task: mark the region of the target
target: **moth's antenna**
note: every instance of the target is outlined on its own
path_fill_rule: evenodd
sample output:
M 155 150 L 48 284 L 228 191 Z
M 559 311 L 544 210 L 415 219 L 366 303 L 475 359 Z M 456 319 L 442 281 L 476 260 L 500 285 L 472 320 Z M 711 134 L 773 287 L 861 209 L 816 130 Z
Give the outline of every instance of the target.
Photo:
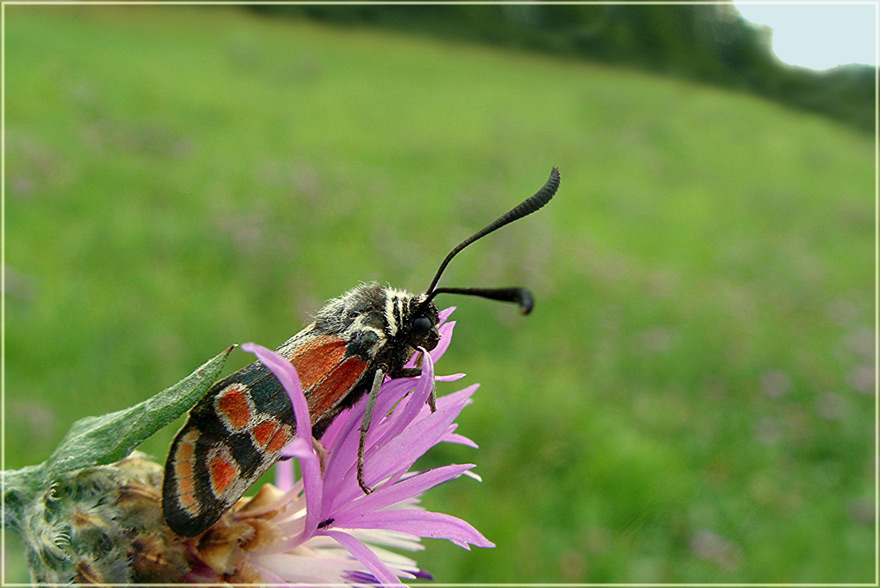
M 534 300 L 530 291 L 524 288 L 516 287 L 508 288 L 496 288 L 492 289 L 484 288 L 437 288 L 432 292 L 431 297 L 444 293 L 468 295 L 476 296 L 498 301 L 507 302 L 514 302 L 518 304 L 521 314 L 526 315 L 530 313 L 534 306 Z
M 538 210 L 550 201 L 555 194 L 559 186 L 560 178 L 558 167 L 554 166 L 546 183 L 538 192 L 484 228 L 463 241 L 450 252 L 440 265 L 426 292 L 428 301 L 441 291 L 435 289 L 442 274 L 453 257 L 466 247 L 472 243 L 505 225 L 524 217 Z M 484 294 L 476 294 L 476 289 L 472 289 L 471 294 L 482 296 Z M 446 293 L 451 293 L 453 289 L 444 289 Z M 459 289 L 454 293 L 465 293 Z M 485 293 L 491 290 L 480 290 Z M 509 301 L 515 301 L 512 299 L 503 299 Z M 501 289 L 505 291 L 511 289 Z

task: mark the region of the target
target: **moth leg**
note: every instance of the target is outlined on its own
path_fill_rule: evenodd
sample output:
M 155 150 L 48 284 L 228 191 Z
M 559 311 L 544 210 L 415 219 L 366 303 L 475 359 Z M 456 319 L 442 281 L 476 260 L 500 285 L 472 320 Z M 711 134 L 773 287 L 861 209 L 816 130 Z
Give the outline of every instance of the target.
M 360 487 L 365 494 L 370 494 L 373 490 L 367 486 L 364 480 L 364 460 L 366 437 L 372 417 L 372 413 L 375 405 L 379 390 L 384 380 L 387 371 L 381 367 L 376 370 L 370 391 L 364 416 L 360 428 L 360 436 L 358 450 L 357 475 L 357 480 Z
M 416 368 L 402 368 L 399 372 L 389 375 L 393 378 L 404 377 L 417 377 L 421 375 L 421 367 L 423 363 L 424 354 L 420 350 L 416 361 Z M 436 382 L 432 382 L 432 387 L 430 395 L 427 401 L 432 413 L 436 411 Z
M 315 452 L 319 459 L 320 469 L 321 473 L 324 473 L 326 453 L 325 449 L 319 440 L 313 436 L 312 439 L 313 448 Z
M 427 402 L 429 406 L 432 413 L 436 412 L 436 382 L 432 380 L 432 386 L 430 395 Z M 420 372 L 423 364 L 424 358 L 424 352 L 419 350 L 419 354 L 416 360 L 416 365 Z
M 427 401 L 428 406 L 429 405 L 431 413 L 436 412 L 436 382 L 432 380 L 431 385 L 431 391 Z

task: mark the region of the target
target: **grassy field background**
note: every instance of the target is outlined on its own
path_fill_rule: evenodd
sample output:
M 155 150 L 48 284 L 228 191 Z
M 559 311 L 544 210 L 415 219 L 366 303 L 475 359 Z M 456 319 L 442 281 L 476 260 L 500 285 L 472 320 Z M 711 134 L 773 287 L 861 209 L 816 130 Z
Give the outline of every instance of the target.
M 8 469 L 43 461 L 76 419 L 126 407 L 177 381 L 228 344 L 253 340 L 273 347 L 301 328 L 323 301 L 366 279 L 421 291 L 450 247 L 540 187 L 554 164 L 563 172 L 559 196 L 546 210 L 485 240 L 456 259 L 443 281 L 448 285 L 527 285 L 536 293 L 536 313 L 524 320 L 511 307 L 473 299 L 444 299 L 459 306 L 454 344 L 437 368 L 441 373 L 465 372 L 481 386 L 459 429 L 482 448 L 440 447 L 422 465 L 476 462 L 484 483 L 460 480 L 426 494 L 426 506 L 468 519 L 499 547 L 470 552 L 430 539 L 418 561 L 441 582 L 870 582 L 874 580 L 874 202 L 873 140 L 829 122 L 753 98 L 682 82 L 584 63 L 349 28 L 263 19 L 235 8 L 6 6 L 6 255 L 5 458 Z M 27 581 L 19 544 L 7 535 L 5 580 Z M 162 460 L 176 427 L 169 427 L 143 448 Z M 231 369 L 249 361 L 236 352 Z

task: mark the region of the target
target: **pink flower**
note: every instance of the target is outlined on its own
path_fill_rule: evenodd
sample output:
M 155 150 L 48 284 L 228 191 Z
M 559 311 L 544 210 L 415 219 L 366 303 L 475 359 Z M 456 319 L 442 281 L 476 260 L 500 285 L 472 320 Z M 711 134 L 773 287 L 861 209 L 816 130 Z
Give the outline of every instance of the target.
M 322 436 L 323 459 L 315 452 L 306 401 L 297 374 L 288 360 L 254 343 L 241 346 L 254 354 L 274 373 L 289 394 L 295 412 L 297 437 L 284 451 L 284 457 L 299 459 L 302 477 L 295 481 L 291 461 L 278 462 L 275 486 L 266 485 L 257 496 L 233 512 L 234 524 L 247 523 L 257 531 L 244 544 L 240 554 L 233 556 L 224 551 L 225 565 L 236 570 L 237 578 L 284 584 L 308 582 L 337 582 L 400 585 L 402 579 L 430 578 L 410 559 L 390 550 L 421 551 L 420 537 L 447 539 L 464 548 L 495 546 L 467 522 L 447 514 L 427 511 L 418 506 L 418 496 L 428 489 L 462 475 L 475 466 L 471 464 L 443 466 L 424 471 L 409 471 L 414 462 L 438 442 L 452 442 L 477 447 L 472 441 L 456 433 L 455 419 L 470 401 L 477 384 L 437 399 L 435 413 L 426 405 L 435 381 L 457 381 L 463 374 L 434 378 L 434 365 L 449 345 L 455 322 L 443 323 L 453 309 L 441 313 L 441 341 L 431 354 L 425 353 L 421 377 L 386 380 L 379 393 L 366 442 L 364 476 L 373 493 L 364 495 L 357 482 L 357 453 L 360 427 L 366 404 L 366 396 L 335 419 Z M 215 577 L 205 569 L 194 568 L 189 577 L 196 582 Z

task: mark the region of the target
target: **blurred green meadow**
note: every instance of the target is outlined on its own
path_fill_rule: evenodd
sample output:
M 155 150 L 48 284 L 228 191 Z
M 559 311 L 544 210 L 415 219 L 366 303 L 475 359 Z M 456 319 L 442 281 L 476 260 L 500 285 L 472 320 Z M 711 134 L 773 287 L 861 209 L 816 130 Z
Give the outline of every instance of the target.
M 420 465 L 477 462 L 482 484 L 463 478 L 426 494 L 426 506 L 467 519 L 498 546 L 469 552 L 435 540 L 416 559 L 441 582 L 813 582 L 875 582 L 874 164 L 872 139 L 826 120 L 742 94 L 583 62 L 348 27 L 266 19 L 234 8 L 5 6 L 5 468 L 16 468 L 44 460 L 76 419 L 127 407 L 176 382 L 231 343 L 253 341 L 274 347 L 305 325 L 325 300 L 369 279 L 419 292 L 452 246 L 542 186 L 553 164 L 563 173 L 559 196 L 543 211 L 471 247 L 451 264 L 444 285 L 527 285 L 536 293 L 536 312 L 522 319 L 511 306 L 448 296 L 439 303 L 457 306 L 455 340 L 437 369 L 482 384 L 458 429 L 482 447 L 438 447 Z M 19 543 L 6 535 L 5 581 L 27 581 Z M 142 449 L 163 461 L 175 425 L 149 441 Z M 230 370 L 250 362 L 243 352 L 233 353 Z

